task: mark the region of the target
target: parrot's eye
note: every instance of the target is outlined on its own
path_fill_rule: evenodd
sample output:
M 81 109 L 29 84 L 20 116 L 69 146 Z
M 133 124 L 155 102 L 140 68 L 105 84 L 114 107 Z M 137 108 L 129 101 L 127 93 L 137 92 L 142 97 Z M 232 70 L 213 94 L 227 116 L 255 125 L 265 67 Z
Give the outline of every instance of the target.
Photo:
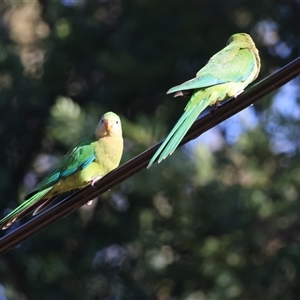
M 105 120 L 101 119 L 101 123 L 104 123 L 104 121 Z
M 118 122 L 120 121 L 116 121 L 116 124 L 120 123 Z

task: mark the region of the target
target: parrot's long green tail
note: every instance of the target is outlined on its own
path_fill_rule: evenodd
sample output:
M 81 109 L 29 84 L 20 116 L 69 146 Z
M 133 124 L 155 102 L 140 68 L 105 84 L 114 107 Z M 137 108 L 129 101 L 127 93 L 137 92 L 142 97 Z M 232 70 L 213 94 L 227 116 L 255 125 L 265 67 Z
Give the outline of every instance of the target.
M 13 223 L 22 216 L 23 216 L 30 212 L 33 208 L 37 202 L 41 200 L 53 187 L 52 186 L 50 187 L 45 189 L 39 192 L 38 192 L 31 197 L 25 201 L 14 210 L 1 220 L 0 221 L 0 228 L 3 230 L 7 229 Z M 47 198 L 45 198 L 46 202 Z M 41 205 L 41 203 L 38 204 Z
M 154 162 L 158 157 L 158 164 L 169 155 L 173 153 L 192 125 L 197 118 L 200 113 L 209 105 L 209 96 L 201 101 L 196 105 L 187 108 L 164 141 L 155 153 L 151 159 L 147 167 L 148 169 Z

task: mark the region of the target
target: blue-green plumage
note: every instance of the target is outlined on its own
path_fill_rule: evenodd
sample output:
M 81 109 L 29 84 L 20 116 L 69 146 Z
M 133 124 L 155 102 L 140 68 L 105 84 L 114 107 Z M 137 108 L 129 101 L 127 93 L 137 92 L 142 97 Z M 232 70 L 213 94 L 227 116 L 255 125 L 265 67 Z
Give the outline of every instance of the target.
M 120 118 L 111 111 L 103 115 L 97 127 L 94 135 L 84 138 L 71 150 L 63 157 L 54 170 L 47 175 L 25 198 L 25 201 L 0 221 L 0 228 L 5 229 L 11 225 L 15 221 L 35 209 L 35 213 L 39 211 L 56 198 L 56 196 L 62 193 L 82 188 L 93 183 L 118 166 L 123 152 L 123 142 Z
M 191 98 L 186 106 L 183 114 L 169 134 L 149 162 L 148 169 L 158 158 L 158 163 L 174 152 L 187 132 L 199 115 L 206 107 L 215 105 L 219 102 L 229 98 L 238 96 L 248 84 L 252 82 L 258 75 L 260 68 L 260 60 L 258 52 L 253 41 L 249 35 L 244 33 L 233 34 L 229 39 L 226 47 L 214 55 L 204 67 L 197 73 L 195 78 L 170 89 L 167 94 L 176 92 L 175 97 L 185 95 L 191 92 Z

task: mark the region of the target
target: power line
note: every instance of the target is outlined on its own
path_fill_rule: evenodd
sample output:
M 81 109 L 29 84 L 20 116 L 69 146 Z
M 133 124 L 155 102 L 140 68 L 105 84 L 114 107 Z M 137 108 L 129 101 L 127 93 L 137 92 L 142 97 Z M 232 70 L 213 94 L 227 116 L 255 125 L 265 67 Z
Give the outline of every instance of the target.
M 89 186 L 70 196 L 40 214 L 36 217 L 0 239 L 0 255 L 17 245 L 26 239 L 40 231 L 52 223 L 66 216 L 86 203 L 88 200 L 96 197 L 107 191 L 117 184 L 125 180 L 146 167 L 149 161 L 162 142 L 160 142 L 108 174 L 104 177 L 93 187 Z M 254 85 L 235 99 L 230 100 L 223 104 L 211 113 L 208 113 L 196 121 L 180 144 L 181 145 L 186 143 L 242 110 L 263 97 L 280 87 L 300 74 L 300 56 L 298 58 L 271 75 Z M 147 171 L 150 172 L 155 172 L 155 165 Z

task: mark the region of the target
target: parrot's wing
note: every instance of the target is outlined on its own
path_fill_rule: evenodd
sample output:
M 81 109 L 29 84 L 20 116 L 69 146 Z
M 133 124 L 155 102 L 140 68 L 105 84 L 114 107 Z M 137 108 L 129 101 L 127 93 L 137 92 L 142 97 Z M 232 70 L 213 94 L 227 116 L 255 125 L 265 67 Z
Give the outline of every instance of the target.
M 49 200 L 50 201 L 54 200 L 51 198 L 50 199 L 44 198 L 48 192 L 52 189 L 53 185 L 61 179 L 70 175 L 75 172 L 80 168 L 82 169 L 86 167 L 95 159 L 94 148 L 94 137 L 87 137 L 82 140 L 70 151 L 63 157 L 55 169 L 38 184 L 30 193 L 26 195 L 24 202 L 0 221 L 0 228 L 5 229 L 9 227 L 12 223 L 24 216 L 30 211 L 34 209 L 38 206 L 37 211 L 49 204 Z
M 60 180 L 72 174 L 78 170 L 86 168 L 95 158 L 95 151 L 94 146 L 95 138 L 91 136 L 92 137 L 87 137 L 83 139 L 71 150 L 64 156 L 52 172 L 45 177 L 34 189 L 30 191 L 30 193 L 26 195 L 25 199 L 29 198 L 34 194 L 40 191 L 52 186 Z
M 250 50 L 237 48 L 233 49 L 229 45 L 213 56 L 205 66 L 197 73 L 196 78 L 190 80 L 180 85 L 174 87 L 167 91 L 167 94 L 179 91 L 197 89 L 204 88 L 212 86 L 229 82 L 242 82 L 246 80 L 251 75 L 255 68 L 255 56 Z

